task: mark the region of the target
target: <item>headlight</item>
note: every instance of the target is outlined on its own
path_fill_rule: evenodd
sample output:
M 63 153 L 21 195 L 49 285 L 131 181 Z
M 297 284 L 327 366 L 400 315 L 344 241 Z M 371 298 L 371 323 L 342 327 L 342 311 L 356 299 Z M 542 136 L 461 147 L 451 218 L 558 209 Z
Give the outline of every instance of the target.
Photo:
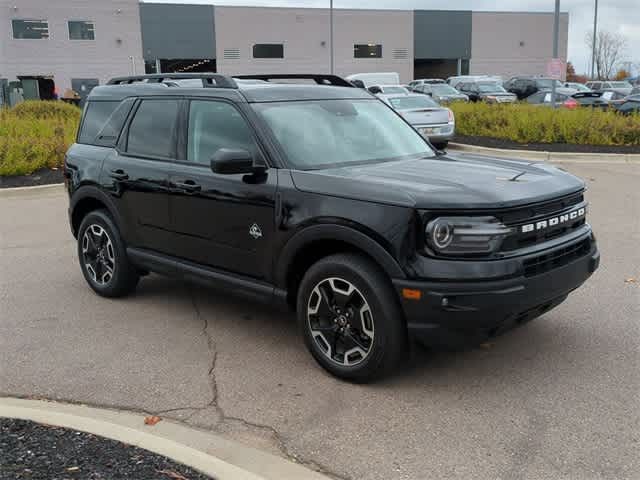
M 450 256 L 476 254 L 487 254 L 497 251 L 500 247 L 503 241 L 513 230 L 507 227 L 494 217 L 440 217 L 430 221 L 427 225 L 425 233 L 427 246 L 438 254 Z

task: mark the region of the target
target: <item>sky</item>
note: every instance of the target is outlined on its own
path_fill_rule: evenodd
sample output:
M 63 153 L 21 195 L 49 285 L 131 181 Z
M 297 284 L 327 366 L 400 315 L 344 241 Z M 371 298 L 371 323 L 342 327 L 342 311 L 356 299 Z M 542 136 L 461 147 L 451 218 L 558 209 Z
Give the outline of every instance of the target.
M 489 11 L 554 11 L 555 0 L 450 0 L 446 2 L 434 0 L 334 0 L 334 8 L 383 8 L 406 9 L 439 9 Z M 625 54 L 625 60 L 635 63 L 635 74 L 640 68 L 640 0 L 599 0 L 599 29 L 616 32 L 624 36 L 628 44 Z M 594 0 L 561 0 L 561 10 L 570 12 L 568 58 L 576 67 L 577 73 L 586 73 L 590 67 L 590 54 L 585 43 L 586 34 L 593 29 Z M 199 3 L 221 5 L 283 6 L 302 7 L 327 7 L 330 0 L 151 0 L 158 3 Z

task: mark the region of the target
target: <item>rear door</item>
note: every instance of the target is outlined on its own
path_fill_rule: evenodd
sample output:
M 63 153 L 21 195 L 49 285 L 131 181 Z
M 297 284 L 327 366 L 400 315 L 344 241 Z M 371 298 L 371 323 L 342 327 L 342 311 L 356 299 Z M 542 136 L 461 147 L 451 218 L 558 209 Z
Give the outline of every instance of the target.
M 137 101 L 127 126 L 121 136 L 118 149 L 111 152 L 104 161 L 101 177 L 101 182 L 104 188 L 109 191 L 116 204 L 126 226 L 126 239 L 129 246 L 142 248 L 164 253 L 171 253 L 168 187 L 168 179 L 172 161 L 176 158 L 177 120 L 182 100 L 167 98 L 154 98 Z
M 265 162 L 264 152 L 260 147 L 246 116 L 232 103 L 219 99 L 195 99 L 190 101 L 185 115 L 184 148 L 181 160 L 175 164 L 170 175 L 171 193 L 170 207 L 173 233 L 172 249 L 178 257 L 207 266 L 260 279 L 268 275 L 272 259 L 270 255 L 274 235 L 275 215 L 275 199 L 277 187 L 277 169 L 268 169 L 264 175 L 231 174 L 225 175 L 214 173 L 210 167 L 211 158 L 220 148 L 248 150 L 259 161 Z

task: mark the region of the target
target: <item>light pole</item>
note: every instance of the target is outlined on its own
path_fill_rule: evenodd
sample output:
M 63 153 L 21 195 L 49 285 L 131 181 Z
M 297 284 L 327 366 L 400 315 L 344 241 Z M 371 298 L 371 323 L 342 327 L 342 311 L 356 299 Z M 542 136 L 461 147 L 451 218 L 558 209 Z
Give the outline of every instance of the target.
M 594 26 L 593 30 L 592 47 L 592 52 L 591 75 L 591 79 L 594 80 L 595 78 L 595 71 L 596 55 L 597 33 L 598 6 L 598 0 L 595 0 Z
M 333 6 L 333 0 L 330 0 L 330 13 L 329 11 L 330 19 L 330 40 L 329 44 L 330 52 L 330 72 L 333 76 L 334 72 L 334 29 Z
M 553 36 L 553 56 L 554 62 L 558 58 L 559 40 L 559 29 L 560 7 L 560 0 L 556 0 L 555 3 L 554 29 Z M 556 79 L 553 79 L 552 85 L 551 100 L 552 108 L 556 108 Z

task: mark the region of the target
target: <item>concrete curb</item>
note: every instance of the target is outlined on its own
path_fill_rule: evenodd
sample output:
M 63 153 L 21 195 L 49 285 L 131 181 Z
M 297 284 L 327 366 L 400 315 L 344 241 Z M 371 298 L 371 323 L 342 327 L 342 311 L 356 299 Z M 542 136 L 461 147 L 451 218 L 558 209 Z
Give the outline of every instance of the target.
M 53 184 L 33 186 L 22 187 L 18 187 L 0 188 L 0 197 L 7 196 L 16 196 L 32 194 L 39 193 L 45 193 L 62 191 L 65 184 L 61 183 L 59 184 Z
M 454 143 L 450 143 L 448 149 L 456 153 L 468 153 L 506 158 L 525 159 L 525 160 L 555 162 L 570 163 L 613 163 L 617 164 L 626 163 L 640 164 L 640 154 L 618 154 L 596 153 L 575 153 L 553 152 L 525 150 L 515 150 L 501 149 Z
M 325 476 L 283 459 L 225 439 L 217 435 L 184 426 L 164 419 L 154 426 L 144 426 L 144 415 L 112 410 L 37 400 L 28 400 L 0 397 L 0 417 L 15 418 L 68 428 L 93 434 L 139 447 L 164 456 L 195 469 L 218 480 L 328 480 Z

